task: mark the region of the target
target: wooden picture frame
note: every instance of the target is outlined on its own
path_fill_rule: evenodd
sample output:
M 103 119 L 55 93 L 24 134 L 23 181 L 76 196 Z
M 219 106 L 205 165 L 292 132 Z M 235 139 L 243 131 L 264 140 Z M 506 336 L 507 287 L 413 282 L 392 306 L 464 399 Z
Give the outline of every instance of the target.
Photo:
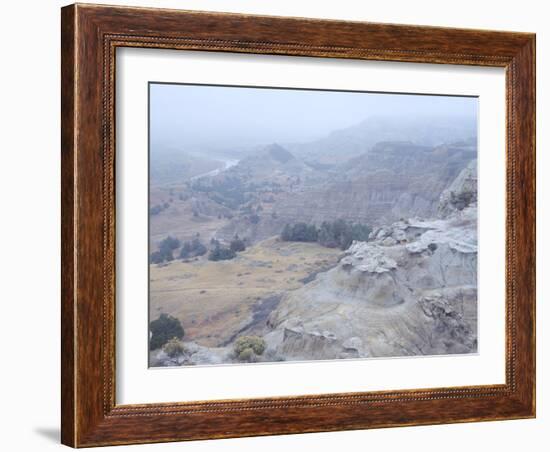
M 62 8 L 62 371 L 62 443 L 77 447 L 359 429 L 383 427 L 526 418 L 535 417 L 535 34 L 367 23 L 75 4 Z M 119 406 L 115 402 L 115 144 L 115 50 L 119 47 L 138 47 L 358 59 L 503 67 L 506 71 L 506 384 L 499 385 L 317 395 L 309 396 Z

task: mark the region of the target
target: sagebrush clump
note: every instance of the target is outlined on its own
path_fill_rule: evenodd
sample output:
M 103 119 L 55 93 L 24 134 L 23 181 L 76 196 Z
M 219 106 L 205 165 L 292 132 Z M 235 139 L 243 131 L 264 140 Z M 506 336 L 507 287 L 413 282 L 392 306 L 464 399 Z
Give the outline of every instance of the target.
M 258 357 L 264 353 L 266 346 L 265 340 L 258 336 L 241 336 L 235 341 L 234 345 L 234 349 L 235 355 L 240 361 L 249 362 L 253 362 L 257 361 Z
M 175 337 L 171 339 L 165 344 L 164 345 L 162 349 L 168 356 L 173 358 L 184 353 L 185 349 L 181 341 L 176 337 Z

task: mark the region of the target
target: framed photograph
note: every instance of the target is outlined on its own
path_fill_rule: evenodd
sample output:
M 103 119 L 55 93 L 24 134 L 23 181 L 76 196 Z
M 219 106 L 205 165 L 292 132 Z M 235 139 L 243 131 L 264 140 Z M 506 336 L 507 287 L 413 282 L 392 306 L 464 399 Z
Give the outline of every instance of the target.
M 535 417 L 535 38 L 534 34 L 75 4 L 62 8 L 62 443 L 78 447 L 523 418 Z

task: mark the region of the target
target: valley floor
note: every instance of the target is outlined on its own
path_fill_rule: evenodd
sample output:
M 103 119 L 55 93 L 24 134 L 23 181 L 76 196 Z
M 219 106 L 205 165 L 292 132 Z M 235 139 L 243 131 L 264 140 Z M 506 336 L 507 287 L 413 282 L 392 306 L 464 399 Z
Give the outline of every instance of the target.
M 180 319 L 185 332 L 185 340 L 193 341 L 202 346 L 213 347 L 222 346 L 229 342 L 243 329 L 252 330 L 255 323 L 265 319 L 282 295 L 300 288 L 318 272 L 323 271 L 336 265 L 341 254 L 340 250 L 323 247 L 315 243 L 283 242 L 276 238 L 270 238 L 248 248 L 232 260 L 214 262 L 207 260 L 206 256 L 187 262 L 177 260 L 167 264 L 150 266 L 150 318 L 155 320 L 162 312 Z

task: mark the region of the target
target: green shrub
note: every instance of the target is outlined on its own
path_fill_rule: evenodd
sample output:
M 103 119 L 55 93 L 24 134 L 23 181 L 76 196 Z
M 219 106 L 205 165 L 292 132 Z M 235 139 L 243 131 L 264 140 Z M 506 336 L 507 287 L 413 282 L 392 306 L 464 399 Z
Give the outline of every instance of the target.
M 245 349 L 241 351 L 238 355 L 238 359 L 243 362 L 256 362 L 257 360 L 257 356 L 252 348 L 245 348 Z
M 195 256 L 201 256 L 207 253 L 207 249 L 205 245 L 200 242 L 199 239 L 196 238 L 192 240 L 191 245 L 191 249 Z
M 206 246 L 200 242 L 199 238 L 195 238 L 190 241 L 184 242 L 181 248 L 180 254 L 179 258 L 183 259 L 200 256 L 206 254 L 207 250 Z
M 352 238 L 353 240 L 362 241 L 368 241 L 370 235 L 372 231 L 372 229 L 369 225 L 361 224 L 357 223 L 352 225 Z
M 180 321 L 176 318 L 167 314 L 163 313 L 155 320 L 150 322 L 149 327 L 151 334 L 149 344 L 151 351 L 161 347 L 171 339 L 175 338 L 180 339 L 184 337 L 184 330 Z
M 173 358 L 179 355 L 183 354 L 184 350 L 185 350 L 183 345 L 180 340 L 176 337 L 174 337 L 164 344 L 162 348 L 163 350 L 168 356 Z
M 240 336 L 234 343 L 234 349 L 235 355 L 240 361 L 249 362 L 255 362 L 259 356 L 263 354 L 265 350 L 266 346 L 265 340 L 258 336 Z
M 246 247 L 244 240 L 240 239 L 237 235 L 231 242 L 230 245 L 230 249 L 234 252 L 240 252 L 245 251 Z
M 293 225 L 286 224 L 281 234 L 281 239 L 285 241 L 312 242 L 317 242 L 325 247 L 334 248 L 347 249 L 354 240 L 367 241 L 372 228 L 367 225 L 361 224 L 354 224 L 341 219 L 330 222 L 325 220 L 318 229 L 315 225 L 300 222 Z
M 184 242 L 181 248 L 180 253 L 180 258 L 186 258 L 190 257 L 191 253 L 191 247 L 189 242 Z
M 304 222 L 299 222 L 292 225 L 286 224 L 281 234 L 281 239 L 284 241 L 313 242 L 316 242 L 318 239 L 318 231 L 315 225 L 309 225 Z
M 165 262 L 169 262 L 174 260 L 173 251 L 180 246 L 180 241 L 176 238 L 168 236 L 159 243 L 159 247 L 158 251 L 151 253 L 150 258 L 150 262 L 155 264 L 159 264 Z
M 176 249 L 180 246 L 180 241 L 176 238 L 174 238 L 170 236 L 168 236 L 159 243 L 159 251 L 164 254 L 170 253 Z
M 163 254 L 159 252 L 161 251 L 157 251 L 150 254 L 150 263 L 157 264 L 159 264 L 165 261 Z
M 232 259 L 236 257 L 236 252 L 230 249 L 217 244 L 210 252 L 208 259 L 212 261 L 228 260 Z
M 319 243 L 324 246 L 334 248 L 338 247 L 343 250 L 347 249 L 354 240 L 363 241 L 367 241 L 371 230 L 369 226 L 362 224 L 354 224 L 341 219 L 339 219 L 332 222 L 323 222 L 320 228 L 319 235 Z

